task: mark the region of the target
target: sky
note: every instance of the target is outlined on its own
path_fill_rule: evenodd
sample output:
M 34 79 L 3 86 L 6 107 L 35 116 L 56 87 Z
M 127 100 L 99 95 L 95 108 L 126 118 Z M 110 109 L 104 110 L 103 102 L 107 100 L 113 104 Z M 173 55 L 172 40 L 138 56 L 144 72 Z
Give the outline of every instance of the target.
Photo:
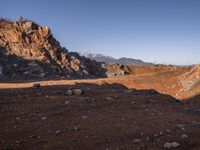
M 139 59 L 150 62 L 167 64 L 186 65 L 200 63 L 200 0 L 0 0 L 0 17 L 7 18 L 13 20 L 18 20 L 19 16 L 32 20 L 43 26 L 49 26 L 55 38 L 60 42 L 61 46 L 65 47 L 70 51 L 82 52 L 89 51 L 96 53 L 100 53 L 118 58 L 123 57 L 127 57 Z

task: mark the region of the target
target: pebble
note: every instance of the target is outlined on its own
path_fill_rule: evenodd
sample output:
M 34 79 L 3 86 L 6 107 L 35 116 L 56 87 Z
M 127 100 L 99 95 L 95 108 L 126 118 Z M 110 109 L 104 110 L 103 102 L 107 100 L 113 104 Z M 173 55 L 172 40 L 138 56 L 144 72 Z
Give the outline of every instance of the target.
M 185 131 L 184 125 L 179 124 L 179 125 L 176 126 L 183 131 Z
M 158 135 L 156 134 L 154 134 L 154 137 L 158 137 Z
M 163 135 L 163 132 L 159 132 L 160 135 Z
M 54 133 L 59 134 L 60 132 L 60 130 L 58 130 Z
M 78 96 L 82 95 L 83 91 L 80 89 L 73 89 L 72 92 L 73 94 Z
M 180 144 L 176 142 L 172 142 L 171 145 L 173 148 L 179 147 L 180 145 Z
M 180 137 L 183 138 L 188 138 L 188 135 L 184 134 Z
M 15 141 L 15 144 L 20 144 L 21 142 L 22 141 L 17 141 L 19 140 Z
M 67 96 L 73 95 L 73 94 L 72 90 L 67 90 L 65 93 L 66 97 Z
M 37 138 L 37 136 L 35 135 L 30 135 L 29 138 Z
M 132 102 L 131 104 L 135 104 L 137 102 L 133 101 Z
M 171 149 L 171 143 L 168 142 L 164 144 L 164 148 Z
M 144 133 L 142 132 L 140 132 L 140 135 L 144 135 Z
M 83 119 L 87 119 L 89 117 L 85 116 L 82 116 Z
M 135 139 L 134 142 L 139 143 L 137 142 L 141 142 L 141 139 Z
M 171 133 L 171 130 L 169 129 L 165 130 L 169 133 Z
M 42 117 L 42 120 L 46 120 L 48 118 L 46 117 Z
M 168 149 L 175 148 L 179 147 L 180 145 L 180 144 L 176 142 L 173 142 L 169 143 L 171 142 L 167 142 L 164 144 L 164 148 Z
M 109 101 L 114 100 L 110 97 L 106 97 L 105 100 Z
M 75 130 L 79 130 L 79 127 L 74 127 Z
M 63 104 L 67 105 L 71 102 L 69 101 L 65 101 L 65 103 Z
M 133 93 L 135 91 L 133 89 L 130 89 L 123 91 L 127 94 Z

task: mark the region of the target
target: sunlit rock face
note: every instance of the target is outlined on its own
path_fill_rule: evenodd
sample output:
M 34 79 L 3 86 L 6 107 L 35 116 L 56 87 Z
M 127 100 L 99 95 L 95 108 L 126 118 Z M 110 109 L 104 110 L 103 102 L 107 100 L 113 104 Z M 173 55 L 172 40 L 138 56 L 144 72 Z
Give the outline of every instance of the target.
M 4 19 L 0 19 L 0 43 L 1 53 L 0 57 L 1 61 L 0 74 L 4 74 L 8 76 L 26 76 L 43 77 L 52 76 L 75 77 L 92 77 L 101 76 L 103 72 L 99 64 L 84 57 L 79 56 L 79 54 L 70 52 L 65 48 L 61 47 L 59 42 L 54 38 L 50 30 L 47 26 L 42 27 L 34 22 L 29 20 L 21 20 L 17 22 L 9 21 Z M 29 65 L 34 64 L 36 65 Z

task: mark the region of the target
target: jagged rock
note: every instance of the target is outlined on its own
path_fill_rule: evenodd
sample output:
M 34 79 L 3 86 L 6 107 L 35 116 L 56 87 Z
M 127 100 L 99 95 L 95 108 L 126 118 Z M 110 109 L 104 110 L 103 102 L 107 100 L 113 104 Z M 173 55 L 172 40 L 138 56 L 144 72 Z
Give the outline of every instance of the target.
M 41 78 L 46 77 L 59 77 L 63 76 L 68 78 L 97 77 L 103 77 L 105 72 L 103 68 L 101 68 L 101 64 L 84 57 L 81 57 L 78 53 L 70 52 L 65 48 L 61 47 L 59 42 L 55 39 L 51 33 L 50 29 L 46 26 L 42 27 L 32 21 L 23 19 L 19 22 L 8 21 L 4 19 L 0 19 L 0 61 L 3 68 L 0 65 L 0 75 L 5 73 L 5 77 L 10 78 L 14 75 L 22 78 L 31 77 Z
M 101 66 L 107 70 L 106 75 L 109 77 L 123 76 L 127 74 L 130 74 L 131 72 L 131 71 L 128 66 L 126 66 L 119 64 L 112 64 L 110 65 L 104 64 Z
M 178 92 L 185 91 L 189 91 L 193 89 L 194 87 L 195 89 L 195 85 L 200 84 L 200 64 L 199 64 L 195 66 L 188 72 L 187 72 L 184 74 L 179 78 L 182 86 L 182 89 Z
M 33 27 L 33 23 L 31 22 L 26 22 L 24 25 L 24 27 L 26 34 L 29 34 L 33 32 L 32 25 Z

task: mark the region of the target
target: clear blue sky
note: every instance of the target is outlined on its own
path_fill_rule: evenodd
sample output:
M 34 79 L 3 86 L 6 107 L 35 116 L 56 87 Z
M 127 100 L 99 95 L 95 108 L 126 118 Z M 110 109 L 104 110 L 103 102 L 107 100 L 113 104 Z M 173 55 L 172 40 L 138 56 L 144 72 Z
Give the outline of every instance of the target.
M 78 51 L 78 52 L 90 50 L 96 53 L 101 53 L 119 58 L 123 56 L 142 59 L 142 60 L 160 63 L 185 64 L 200 63 L 200 0 L 0 0 L 0 16 L 10 19 L 17 20 L 20 15 L 37 22 L 42 25 L 49 25 L 56 39 L 60 41 L 61 45 L 64 46 L 71 51 Z

